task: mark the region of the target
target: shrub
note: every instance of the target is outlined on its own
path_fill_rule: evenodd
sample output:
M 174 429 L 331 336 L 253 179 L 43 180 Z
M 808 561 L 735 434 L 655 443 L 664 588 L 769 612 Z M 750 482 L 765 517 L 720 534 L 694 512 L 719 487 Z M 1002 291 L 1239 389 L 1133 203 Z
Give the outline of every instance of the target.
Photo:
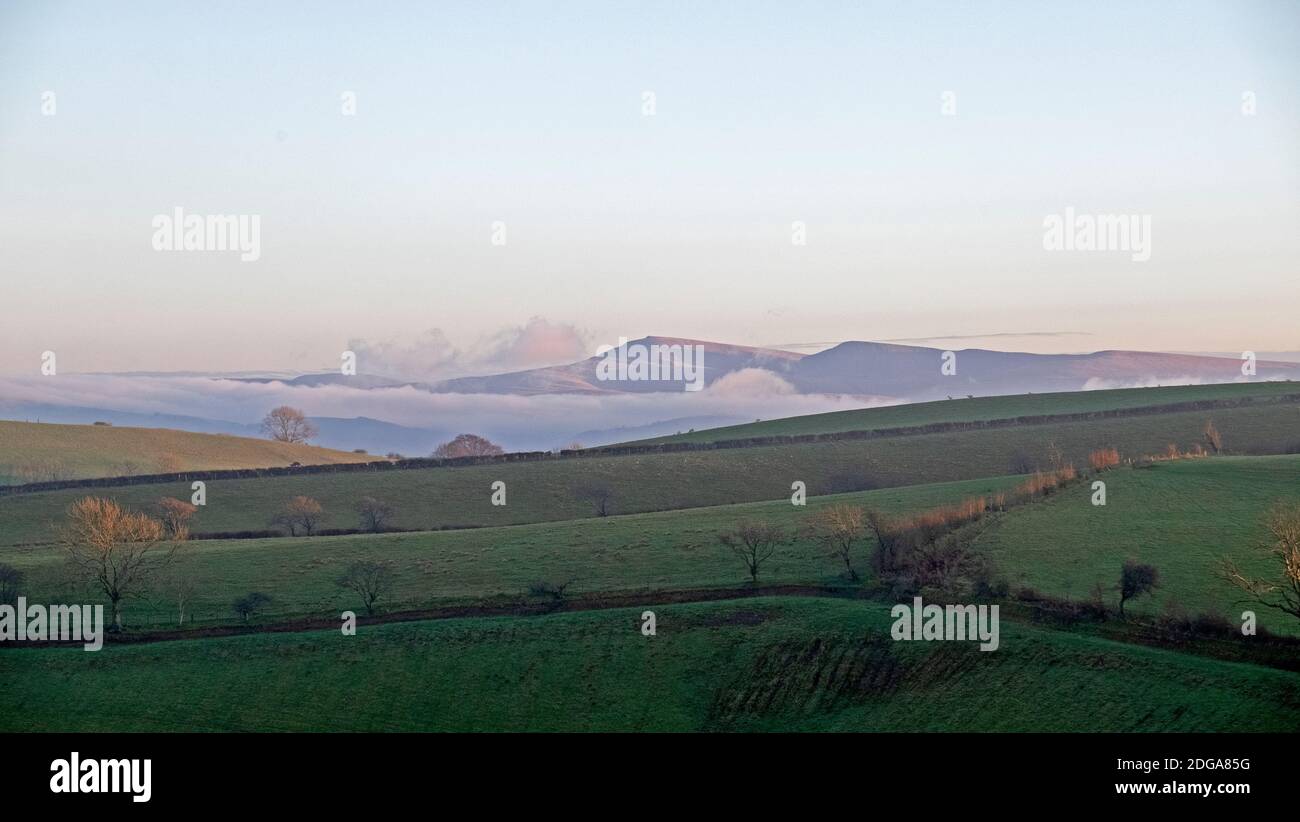
M 1152 590 L 1158 585 L 1159 574 L 1156 568 L 1152 565 L 1140 563 L 1133 559 L 1127 559 L 1121 569 L 1119 611 L 1123 616 L 1125 602 Z
M 549 598 L 556 605 L 564 602 L 567 596 L 567 589 L 575 582 L 577 578 L 570 578 L 562 583 L 539 579 L 528 584 L 527 591 L 529 596 Z
M 246 624 L 252 616 L 269 604 L 272 600 L 270 596 L 261 592 L 251 592 L 233 601 L 232 609 Z
M 1089 465 L 1095 471 L 1100 472 L 1116 466 L 1120 464 L 1120 455 L 1116 448 L 1111 447 L 1095 450 L 1089 454 Z
M 1211 453 L 1218 454 L 1222 452 L 1223 446 L 1222 438 L 1219 432 L 1212 422 L 1207 420 L 1203 430 L 1203 438 Z

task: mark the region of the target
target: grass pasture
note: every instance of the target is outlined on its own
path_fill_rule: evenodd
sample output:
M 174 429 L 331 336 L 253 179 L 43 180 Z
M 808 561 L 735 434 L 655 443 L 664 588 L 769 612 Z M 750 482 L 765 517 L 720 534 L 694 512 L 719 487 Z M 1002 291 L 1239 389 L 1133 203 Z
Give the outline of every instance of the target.
M 391 525 L 409 529 L 507 525 L 594 517 L 595 509 L 577 490 L 593 484 L 612 490 L 612 513 L 625 514 L 789 498 L 792 481 L 804 481 L 810 494 L 955 481 L 1017 473 L 1035 465 L 1047 466 L 1049 444 L 1055 442 L 1075 465 L 1085 466 L 1088 452 L 1104 446 L 1116 446 L 1124 457 L 1164 451 L 1169 442 L 1185 448 L 1202 441 L 1204 422 L 1212 418 L 1230 451 L 1278 454 L 1300 438 L 1300 404 L 1277 405 L 1194 412 L 863 440 L 835 441 L 673 453 L 591 457 L 473 466 L 314 474 L 208 481 L 208 502 L 193 521 L 194 531 L 221 532 L 265 529 L 276 508 L 298 493 L 318 499 L 326 510 L 321 528 L 356 528 L 354 506 L 366 494 L 385 500 L 397 508 Z M 51 523 L 59 521 L 70 502 L 88 493 L 111 497 L 130 507 L 149 506 L 163 495 L 189 499 L 189 483 L 172 483 L 51 491 L 0 496 L 0 546 L 49 541 Z M 491 484 L 499 479 L 507 484 L 507 506 L 491 505 Z
M 729 730 L 886 731 L 1294 731 L 1300 728 L 1300 674 L 1134 646 L 1003 621 L 999 651 L 984 654 L 972 643 L 893 642 L 889 637 L 891 619 L 886 605 L 844 600 L 791 598 L 727 603 L 656 606 L 657 636 L 645 637 L 638 628 L 642 607 L 540 617 L 449 620 L 362 627 L 352 638 L 335 631 L 112 646 L 92 655 L 75 649 L 11 650 L 0 653 L 0 731 L 706 731 Z
M 793 530 L 811 513 L 832 502 L 857 502 L 895 513 L 912 512 L 1007 488 L 1019 478 L 1001 478 L 883 490 L 810 499 L 803 509 L 782 501 L 483 529 L 360 536 L 191 541 L 177 564 L 195 583 L 190 619 L 202 623 L 234 623 L 230 605 L 236 597 L 258 589 L 275 600 L 261 617 L 266 620 L 336 613 L 361 607 L 354 596 L 343 591 L 334 583 L 349 562 L 359 558 L 392 560 L 396 574 L 393 597 L 381 605 L 393 611 L 522 595 L 535 579 L 559 582 L 576 578 L 572 592 L 635 591 L 737 586 L 746 580 L 742 565 L 717 543 L 716 534 L 746 518 L 768 518 Z M 62 582 L 63 560 L 55 546 L 0 549 L 0 558 L 27 571 L 29 596 L 56 601 L 83 601 L 84 595 Z M 761 577 L 764 583 L 841 582 L 840 569 L 819 547 L 801 540 L 773 558 Z M 135 628 L 174 626 L 177 612 L 165 587 L 148 600 L 130 602 L 126 621 Z
M 359 605 L 333 583 L 348 563 L 357 558 L 393 560 L 398 577 L 388 610 L 410 609 L 520 596 L 535 579 L 558 582 L 576 578 L 572 592 L 642 591 L 739 586 L 746 580 L 741 564 L 716 542 L 717 533 L 747 518 L 766 518 L 795 532 L 809 514 L 834 501 L 859 504 L 894 513 L 913 512 L 1008 488 L 1020 478 L 1004 477 L 810 498 L 802 510 L 782 501 L 456 531 L 303 538 L 192 541 L 180 566 L 196 583 L 191 619 L 212 623 L 232 622 L 231 600 L 255 589 L 275 598 L 263 620 L 336 613 Z M 1106 471 L 1108 505 L 1092 506 L 1090 481 L 1079 482 L 1053 495 L 991 518 L 978 543 L 1013 589 L 1029 587 L 1052 596 L 1085 599 L 1097 581 L 1106 586 L 1106 601 L 1114 608 L 1119 568 L 1128 555 L 1156 565 L 1163 576 L 1157 591 L 1128 605 L 1134 614 L 1159 614 L 1171 599 L 1192 613 L 1205 612 L 1237 618 L 1236 591 L 1213 576 L 1218 558 L 1231 553 L 1248 571 L 1263 573 L 1275 570 L 1250 547 L 1262 537 L 1260 518 L 1275 499 L 1300 499 L 1300 456 L 1195 459 Z M 763 570 L 764 583 L 843 584 L 841 568 L 816 544 L 802 537 L 780 551 Z M 28 571 L 31 594 L 80 601 L 62 580 L 62 558 L 55 546 L 0 547 L 0 559 Z M 162 590 L 150 600 L 131 602 L 126 617 L 136 627 L 169 626 L 176 618 L 168 594 Z M 1298 633 L 1295 619 L 1257 608 L 1261 625 L 1279 633 Z M 857 565 L 864 570 L 870 546 L 863 544 Z
M 376 457 L 307 445 L 219 434 L 204 434 L 177 430 L 110 426 L 49 424 L 0 420 L 0 485 L 51 479 L 74 479 L 116 476 L 128 473 L 143 474 L 288 466 L 295 462 L 305 465 L 367 462 Z M 58 476 L 21 477 L 24 464 L 42 471 L 58 471 Z
M 1300 393 L 1300 383 L 1280 381 L 1138 388 L 964 398 L 805 415 L 709 429 L 637 441 L 638 444 L 678 442 L 704 443 L 756 437 L 822 434 L 947 423 L 985 421 L 1029 416 L 1071 414 L 1142 408 L 1188 402 L 1254 399 L 1263 400 Z
M 1236 604 L 1240 592 L 1213 577 L 1218 561 L 1226 554 L 1238 559 L 1248 571 L 1280 577 L 1280 569 L 1249 549 L 1264 537 L 1260 523 L 1268 508 L 1277 500 L 1300 501 L 1300 456 L 1228 457 L 1161 462 L 1145 468 L 1107 471 L 1099 477 L 1106 483 L 1107 505 L 1092 506 L 1090 486 L 1082 483 L 1069 492 L 1017 509 L 985 532 L 979 545 L 1014 586 L 1025 586 L 1056 596 L 1085 599 L 1097 581 L 1107 586 L 1107 603 L 1116 606 L 1120 566 L 1128 556 L 1158 567 L 1162 582 L 1152 594 L 1134 600 L 1125 608 L 1137 614 L 1158 614 L 1167 607 L 1231 616 L 1235 622 L 1244 608 L 1256 610 L 1260 624 L 1280 633 L 1300 633 L 1297 619 L 1268 609 Z

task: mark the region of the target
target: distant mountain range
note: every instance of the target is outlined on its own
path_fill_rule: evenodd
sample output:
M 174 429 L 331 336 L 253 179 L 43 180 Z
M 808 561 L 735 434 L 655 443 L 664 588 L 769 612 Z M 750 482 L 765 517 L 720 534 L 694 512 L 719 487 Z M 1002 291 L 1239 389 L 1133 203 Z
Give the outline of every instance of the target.
M 320 431 L 312 443 L 343 450 L 364 448 L 373 454 L 425 455 L 460 432 L 477 432 L 518 450 L 554 448 L 575 441 L 592 446 L 784 416 L 874 405 L 955 397 L 1057 392 L 1146 385 L 1232 382 L 1242 380 L 1242 360 L 1233 357 L 1115 350 L 1066 355 L 963 349 L 952 351 L 953 374 L 944 374 L 945 351 L 940 348 L 859 341 L 847 341 L 813 354 L 670 337 L 645 337 L 627 345 L 703 346 L 703 382 L 715 391 L 685 392 L 682 382 L 671 380 L 601 380 L 598 356 L 563 365 L 428 383 L 364 374 L 313 373 L 287 377 L 264 371 L 206 375 L 213 382 L 210 396 L 188 385 L 193 416 L 113 410 L 114 388 L 100 385 L 93 404 L 73 390 L 66 405 L 57 402 L 57 383 L 41 383 L 39 392 L 0 398 L 0 418 L 86 424 L 99 420 L 127 426 L 159 427 L 259 437 L 258 424 L 222 418 L 248 412 L 224 402 L 222 385 L 235 381 L 313 388 L 336 385 L 356 390 L 338 394 L 331 408 L 355 412 L 356 416 L 312 414 L 310 391 L 300 399 Z M 1259 359 L 1253 380 L 1300 380 L 1300 362 Z M 136 375 L 98 375 L 121 383 L 137 410 L 156 386 L 135 384 Z M 373 418 L 399 406 L 406 409 L 405 420 L 419 419 L 422 410 L 428 422 L 415 427 Z M 400 396 L 371 397 L 370 392 L 401 387 L 414 388 Z
M 953 350 L 954 374 L 943 373 L 944 349 L 874 342 L 848 341 L 813 355 L 679 338 L 645 337 L 628 345 L 702 345 L 705 385 L 744 369 L 763 369 L 781 378 L 799 393 L 843 395 L 901 400 L 924 400 L 970 394 L 982 395 L 1079 390 L 1122 385 L 1235 381 L 1242 378 L 1240 359 L 1199 355 L 1113 350 L 1082 354 L 1039 354 L 973 349 Z M 602 380 L 597 377 L 598 356 L 570 364 L 487 376 L 450 379 L 435 383 L 405 383 L 425 390 L 442 393 L 538 395 L 543 394 L 607 394 L 682 391 L 682 383 L 669 380 Z M 303 376 L 292 382 L 306 384 L 399 385 L 403 383 L 385 379 L 322 374 Z M 1259 360 L 1255 380 L 1300 379 L 1300 363 Z

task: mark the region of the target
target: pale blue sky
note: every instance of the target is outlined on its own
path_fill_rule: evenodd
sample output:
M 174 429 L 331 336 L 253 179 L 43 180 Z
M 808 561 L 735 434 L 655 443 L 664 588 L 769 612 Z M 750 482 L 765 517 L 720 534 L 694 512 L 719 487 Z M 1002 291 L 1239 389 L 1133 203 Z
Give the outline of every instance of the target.
M 1062 331 L 1088 336 L 996 338 L 989 347 L 1050 351 L 1130 347 L 1222 351 L 1300 349 L 1300 3 L 464 3 L 31 3 L 0 5 L 0 373 L 32 373 L 48 348 L 69 371 L 330 367 L 348 339 L 396 340 L 437 328 L 462 347 L 535 316 L 574 326 L 594 345 L 654 333 L 751 344 Z M 150 219 L 179 205 L 192 213 L 260 214 L 262 259 L 241 264 L 235 254 L 153 252 Z M 1152 260 L 1135 265 L 1125 253 L 1045 253 L 1042 219 L 1069 206 L 1081 212 L 1151 214 Z M 357 116 L 340 115 L 340 93 L 357 92 Z M 808 245 L 789 243 L 793 220 L 808 224 Z M 507 223 L 508 245 L 490 244 L 492 221 Z M 956 93 L 957 117 L 940 115 L 941 93 Z M 1241 115 L 1242 92 L 1256 93 L 1258 115 Z M 57 93 L 57 115 L 41 116 L 44 91 Z M 656 116 L 641 116 L 642 92 L 656 94 Z

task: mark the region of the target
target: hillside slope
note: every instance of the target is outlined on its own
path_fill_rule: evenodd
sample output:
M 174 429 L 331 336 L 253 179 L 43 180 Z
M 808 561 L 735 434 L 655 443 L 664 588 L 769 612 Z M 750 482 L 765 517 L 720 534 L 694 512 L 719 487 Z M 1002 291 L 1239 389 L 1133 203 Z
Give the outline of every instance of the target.
M 1264 540 L 1263 516 L 1275 502 L 1300 502 L 1300 455 L 1264 457 L 1225 457 L 1158 462 L 1147 467 L 1104 472 L 1099 478 L 1106 483 L 1106 506 L 1093 506 L 1088 485 L 1014 510 L 983 533 L 978 545 L 1014 587 L 1027 587 L 1050 595 L 1088 599 L 1095 584 L 1102 585 L 1106 602 L 1114 608 L 1121 566 L 1128 557 L 1156 566 L 1161 576 L 1157 589 L 1125 606 L 1130 613 L 1157 615 L 1168 609 L 1190 613 L 1208 612 L 1238 621 L 1243 609 L 1254 608 L 1261 624 L 1278 633 L 1300 634 L 1300 621 L 1280 612 L 1241 603 L 1241 593 L 1216 577 L 1219 559 L 1231 555 L 1251 574 L 1280 579 L 1280 566 L 1255 548 Z
M 1300 397 L 1300 383 L 1280 381 L 1098 390 L 966 398 L 894 405 L 774 419 L 633 441 L 625 444 L 702 443 L 776 436 L 798 436 L 1014 418 L 1027 416 L 1056 415 L 1128 410 L 1195 402 L 1264 403 L 1292 396 Z M 1300 444 L 1300 431 L 1295 440 Z
M 1075 465 L 1086 466 L 1088 452 L 1108 445 L 1127 457 L 1164 452 L 1171 442 L 1184 449 L 1201 442 L 1205 421 L 1212 418 L 1229 450 L 1239 453 L 1282 453 L 1300 438 L 1300 405 L 1288 403 L 1222 410 L 1173 413 L 879 438 L 614 456 L 589 455 L 536 461 L 378 471 L 371 470 L 209 480 L 209 502 L 192 524 L 196 533 L 264 529 L 277 508 L 294 495 L 312 496 L 325 507 L 321 528 L 357 528 L 356 505 L 363 496 L 373 496 L 396 507 L 391 526 L 412 529 L 506 525 L 596 516 L 589 491 L 609 491 L 608 511 L 618 514 L 790 498 L 792 481 L 803 481 L 812 495 L 1023 473 L 1049 464 L 1048 452 L 1053 442 Z M 89 490 L 77 488 L 0 496 L 0 545 L 51 540 L 49 523 L 60 519 L 69 503 Z M 96 488 L 90 492 L 138 507 L 149 506 L 161 496 L 189 495 L 189 483 L 171 482 Z M 507 484 L 507 505 L 492 505 L 491 485 L 498 480 Z
M 1003 621 L 999 650 L 986 654 L 970 643 L 892 642 L 888 605 L 839 600 L 790 599 L 735 603 L 656 606 L 658 635 L 646 638 L 638 630 L 641 608 L 523 618 L 463 619 L 363 627 L 354 638 L 332 631 L 109 647 L 95 654 L 46 649 L 17 649 L 0 653 L 0 731 L 634 731 L 749 730 L 934 731 L 1294 731 L 1300 724 L 1300 674 L 1201 658 Z
M 373 460 L 373 456 L 269 440 L 166 429 L 0 421 L 0 484 L 187 471 L 287 466 L 295 462 L 305 465 L 363 462 Z

